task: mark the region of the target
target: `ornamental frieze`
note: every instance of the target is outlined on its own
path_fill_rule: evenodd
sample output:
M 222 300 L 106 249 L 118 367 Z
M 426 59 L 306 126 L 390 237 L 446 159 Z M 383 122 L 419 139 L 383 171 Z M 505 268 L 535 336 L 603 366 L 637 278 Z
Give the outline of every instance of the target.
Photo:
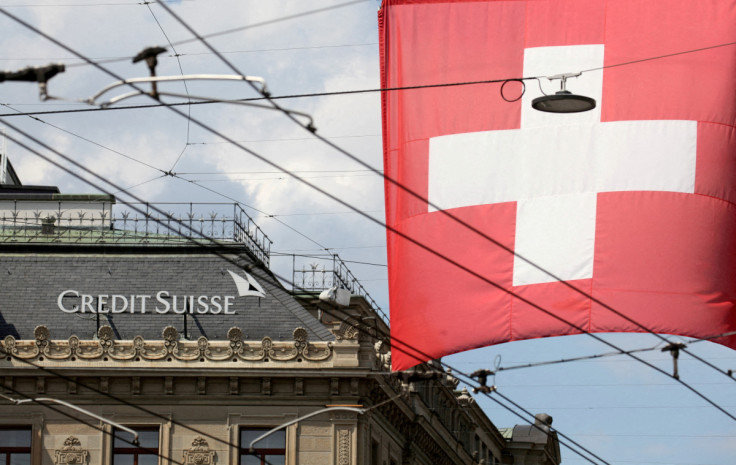
M 329 342 L 321 342 L 312 343 L 308 341 L 308 332 L 303 328 L 296 328 L 293 333 L 293 342 L 275 341 L 265 336 L 260 342 L 244 341 L 242 331 L 238 328 L 231 328 L 228 332 L 228 341 L 210 341 L 204 336 L 195 341 L 181 341 L 177 330 L 170 326 L 164 328 L 161 340 L 147 341 L 141 336 L 137 336 L 131 340 L 114 340 L 114 332 L 110 326 L 105 325 L 99 328 L 96 340 L 81 340 L 76 336 L 72 336 L 67 340 L 51 340 L 50 330 L 44 326 L 37 326 L 34 332 L 35 340 L 17 340 L 12 336 L 7 336 L 0 344 L 0 351 L 17 358 L 28 360 L 32 359 L 56 361 L 96 360 L 135 361 L 208 361 L 215 362 L 232 361 L 265 362 L 272 361 L 276 362 L 301 361 L 321 362 L 330 359 L 333 354 L 333 344 Z
M 89 451 L 83 448 L 79 439 L 73 436 L 69 436 L 65 441 L 62 449 L 55 450 L 55 457 L 54 464 L 57 465 L 67 464 L 84 465 L 88 463 Z

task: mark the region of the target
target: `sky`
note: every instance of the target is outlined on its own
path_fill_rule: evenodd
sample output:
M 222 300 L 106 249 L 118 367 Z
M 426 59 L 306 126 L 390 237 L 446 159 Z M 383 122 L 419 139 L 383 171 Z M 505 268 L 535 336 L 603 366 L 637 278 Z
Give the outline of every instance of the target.
M 329 254 L 337 253 L 384 311 L 389 312 L 384 229 L 330 197 L 302 184 L 191 121 L 163 107 L 10 116 L 19 113 L 95 108 L 82 102 L 118 79 L 76 58 L 72 53 L 0 14 L 1 40 L 0 68 L 12 70 L 55 63 L 66 64 L 66 71 L 49 80 L 48 94 L 68 100 L 40 101 L 35 83 L 0 82 L 0 126 L 10 124 L 53 147 L 123 189 L 95 181 L 93 186 L 64 172 L 9 140 L 9 156 L 23 184 L 58 185 L 63 193 L 111 192 L 118 198 L 117 212 L 125 211 L 133 196 L 172 211 L 182 208 L 172 203 L 212 203 L 201 207 L 204 213 L 229 211 L 236 200 L 273 242 L 271 269 L 291 282 L 293 268 L 330 267 Z M 610 464 L 726 465 L 736 460 L 736 422 L 675 381 L 631 359 L 619 356 L 512 369 L 517 366 L 609 353 L 610 348 L 584 335 L 508 343 L 449 356 L 443 360 L 458 372 L 504 367 L 492 381 L 500 393 L 534 414 L 544 412 L 553 416 L 553 427 Z M 213 36 L 207 41 L 242 74 L 262 77 L 274 97 L 380 88 L 377 19 L 378 1 L 321 1 L 183 0 L 168 2 L 169 7 L 197 32 L 206 35 L 238 28 L 237 32 Z M 130 0 L 1 0 L 1 8 L 103 66 L 121 78 L 148 76 L 146 65 L 130 59 L 147 46 L 164 46 L 168 51 L 159 56 L 158 75 L 205 74 L 237 74 L 157 4 Z M 231 104 L 204 104 L 177 108 L 263 157 L 291 171 L 376 220 L 383 222 L 383 179 L 320 140 L 277 111 Z M 375 92 L 279 99 L 282 106 L 311 116 L 318 133 L 377 170 L 382 170 L 380 95 Z M 736 382 L 684 354 L 679 358 L 681 379 L 736 417 Z M 258 96 L 248 84 L 235 81 L 190 81 L 161 84 L 158 90 L 213 99 L 244 99 Z M 670 372 L 673 360 L 652 335 L 617 334 L 603 337 L 627 350 L 653 348 L 640 356 Z M 736 369 L 734 351 L 705 341 L 691 344 L 688 349 L 723 370 Z M 478 394 L 477 401 L 497 427 L 509 427 L 526 421 Z M 151 105 L 149 97 L 138 96 L 109 107 Z M 589 463 L 562 446 L 563 464 Z M 100 102 L 130 90 L 120 87 L 102 96 Z M 6 127 L 9 136 L 30 143 L 19 132 Z M 180 102 L 186 99 L 171 97 L 166 102 Z

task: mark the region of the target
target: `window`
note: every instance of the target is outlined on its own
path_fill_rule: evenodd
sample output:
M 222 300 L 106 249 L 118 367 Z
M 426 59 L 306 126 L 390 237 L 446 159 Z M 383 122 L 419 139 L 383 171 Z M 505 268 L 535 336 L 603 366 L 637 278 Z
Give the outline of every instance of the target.
M 30 465 L 31 461 L 31 441 L 32 431 L 31 427 L 0 427 L 0 465 Z
M 113 465 L 154 465 L 158 464 L 159 445 L 159 428 L 133 428 L 139 433 L 139 446 L 135 446 L 126 441 L 132 441 L 130 433 L 122 430 L 114 429 L 113 458 Z
M 257 442 L 254 446 L 254 453 L 249 453 L 249 448 L 252 441 L 269 431 L 272 428 L 241 428 L 240 433 L 240 465 L 284 465 L 286 453 L 286 432 L 282 430 L 277 431 Z

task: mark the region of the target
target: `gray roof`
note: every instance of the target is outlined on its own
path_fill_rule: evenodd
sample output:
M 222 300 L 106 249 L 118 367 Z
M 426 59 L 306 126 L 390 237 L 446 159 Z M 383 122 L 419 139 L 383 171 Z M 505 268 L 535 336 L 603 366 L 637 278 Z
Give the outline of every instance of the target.
M 11 247 L 0 253 L 0 338 L 10 335 L 20 339 L 33 339 L 36 325 L 45 325 L 50 331 L 52 339 L 66 339 L 74 334 L 84 340 L 95 336 L 98 325 L 110 325 L 118 339 L 131 339 L 139 335 L 147 339 L 161 339 L 162 330 L 167 326 L 174 326 L 183 336 L 186 317 L 188 340 L 204 336 L 211 340 L 225 339 L 229 328 L 236 326 L 242 330 L 245 340 L 260 340 L 267 335 L 275 340 L 291 340 L 294 329 L 301 326 L 308 330 L 310 340 L 333 340 L 334 336 L 292 297 L 263 266 L 234 249 L 228 251 L 228 257 L 236 259 L 239 266 L 199 248 L 171 247 L 166 249 L 128 248 L 124 251 L 111 247 L 91 246 L 71 248 L 48 245 L 35 248 L 27 246 L 8 252 Z M 265 297 L 241 296 L 229 271 L 243 278 L 250 274 L 265 292 Z M 89 311 L 100 297 L 107 300 L 106 310 L 111 311 L 114 294 L 117 312 L 124 308 L 124 312 L 98 315 Z M 204 312 L 206 304 L 213 312 L 227 300 L 231 314 Z M 87 295 L 91 305 L 84 307 L 85 312 L 64 312 L 82 306 L 82 295 Z M 178 311 L 192 312 L 186 315 L 173 313 L 175 299 Z M 135 312 L 130 313 L 131 302 L 135 302 Z M 141 313 L 142 303 L 146 303 L 146 313 Z M 166 304 L 170 305 L 168 313 L 158 313 L 166 309 Z

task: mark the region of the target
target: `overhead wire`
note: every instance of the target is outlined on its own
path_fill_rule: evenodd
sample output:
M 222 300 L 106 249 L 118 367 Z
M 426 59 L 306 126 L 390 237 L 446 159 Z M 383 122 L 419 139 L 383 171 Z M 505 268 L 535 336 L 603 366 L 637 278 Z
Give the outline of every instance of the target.
M 379 44 L 375 42 L 370 43 L 350 44 L 335 44 L 317 45 L 294 47 L 272 48 L 263 49 L 237 50 L 222 51 L 223 54 L 258 53 L 284 51 L 311 50 L 335 48 L 343 48 L 367 46 L 374 46 Z M 0 58 L 0 61 L 49 61 L 78 60 L 78 58 L 72 57 L 14 57 L 12 58 Z M 101 64 L 130 61 L 133 57 L 129 56 L 119 56 L 115 57 L 98 57 L 90 58 L 94 61 Z M 189 53 L 178 53 L 160 56 L 159 58 L 176 58 L 186 56 L 192 56 L 211 55 L 211 52 L 191 52 Z M 88 63 L 83 62 L 79 63 L 71 63 L 64 65 L 68 68 L 72 68 L 80 66 L 89 66 Z M 62 105 L 69 103 L 56 103 Z
M 713 337 L 717 337 L 719 336 L 715 336 Z
M 47 125 L 106 150 L 160 172 L 162 175 L 127 188 L 120 189 L 111 195 L 128 192 L 127 190 L 149 183 L 167 176 L 182 180 L 215 194 L 221 196 L 270 218 L 308 240 L 321 248 L 321 250 L 328 250 L 325 246 L 321 244 L 277 217 L 282 215 L 272 215 L 253 206 L 247 204 L 239 200 L 203 185 L 198 182 L 184 178 L 178 174 L 158 168 L 148 163 L 101 144 L 90 139 L 36 117 L 29 115 L 34 120 Z M 17 112 L 17 110 L 7 104 L 0 103 L 3 106 Z
M 24 145 L 26 149 L 30 149 L 29 150 L 31 149 L 23 144 L 20 145 Z M 51 149 L 47 146 L 46 147 L 47 149 Z M 37 141 L 36 141 L 37 143 L 39 142 Z M 17 140 L 16 142 L 18 142 Z M 109 184 L 109 181 L 108 182 Z
M 362 214 L 366 217 L 426 251 L 493 286 L 552 317 L 578 331 L 587 335 L 612 348 L 623 352 L 622 349 L 577 325 L 522 297 L 515 294 L 510 290 L 427 246 L 413 238 L 368 215 Z M 194 123 L 211 133 L 229 141 L 242 150 L 266 162 L 275 168 L 289 173 L 289 171 L 249 149 L 235 142 L 230 138 L 212 128 L 199 120 L 193 119 Z M 5 15 L 81 58 L 87 58 L 57 40 L 4 10 L 0 9 L 0 13 Z M 735 421 L 735 417 L 706 396 L 683 381 L 677 380 L 686 388 Z M 355 210 L 355 207 L 331 194 L 323 189 L 293 174 L 289 174 L 303 183 L 349 208 Z M 632 354 L 626 354 L 664 375 L 670 376 L 668 373 Z M 101 66 L 95 64 L 100 70 L 121 81 L 123 79 Z M 172 111 L 182 116 L 186 115 L 174 107 L 167 107 Z M 303 127 L 287 110 L 286 115 Z M 355 157 L 336 146 L 334 146 L 348 156 Z M 170 12 L 167 6 L 162 4 L 163 8 Z M 366 167 L 370 168 L 370 166 L 361 161 Z M 326 141 L 329 145 L 335 145 L 330 142 Z M 495 242 L 492 238 L 488 237 L 488 239 Z M 133 85 L 128 85 L 139 90 Z M 387 176 L 383 178 L 390 180 Z
M 578 331 L 586 334 L 615 349 L 620 350 L 621 349 L 573 324 L 533 303 L 521 298 L 521 300 L 542 311 L 552 317 L 572 327 Z M 87 59 L 85 57 L 40 31 L 32 26 L 2 10 L 2 13 L 43 36 L 60 46 L 83 59 Z M 465 271 L 506 292 L 509 293 L 509 290 L 489 280 L 467 268 L 459 264 L 455 264 Z M 685 383 L 681 381 L 680 382 L 685 386 L 699 396 L 703 398 L 725 414 L 736 420 L 732 415 L 723 409 L 699 392 Z M 334 199 L 342 203 L 349 208 L 354 209 L 352 206 L 336 198 L 320 188 L 311 184 L 307 181 L 301 180 L 301 182 L 311 186 L 319 192 L 332 197 Z M 413 240 L 405 235 L 399 234 L 400 236 L 421 247 L 425 250 L 436 255 L 440 256 L 442 255 L 415 240 Z M 197 121 L 196 123 L 205 129 L 229 141 L 230 139 L 214 130 L 201 122 Z M 239 144 L 232 142 L 238 147 L 254 156 L 264 159 L 251 150 L 246 148 Z M 95 65 L 103 71 L 112 76 L 122 80 L 120 77 L 103 68 L 98 65 Z M 285 172 L 289 172 L 276 164 L 269 162 L 272 166 Z M 298 124 L 303 127 L 291 114 L 287 112 L 287 116 L 294 120 Z M 367 217 L 373 221 L 383 225 L 383 223 L 368 215 Z M 161 5 L 164 8 L 177 18 L 166 5 Z M 182 113 L 174 108 L 168 107 L 173 111 L 183 116 Z M 335 147 L 347 155 L 353 156 L 336 146 Z M 658 368 L 650 364 L 648 365 L 654 369 L 659 370 Z M 224 62 L 229 63 L 222 56 L 221 58 Z M 328 141 L 324 141 L 327 143 L 334 146 L 335 145 Z M 443 259 L 448 260 L 452 263 L 453 262 L 446 257 Z M 196 33 L 189 28 L 192 33 L 196 35 Z M 495 242 L 492 238 L 488 237 L 488 239 Z M 384 176 L 384 179 L 391 179 L 385 176 Z M 629 356 L 636 358 L 635 356 L 629 354 Z M 291 175 L 298 179 L 300 177 Z M 645 361 L 641 360 L 641 363 L 646 363 Z M 212 49 L 214 53 L 217 50 Z M 714 368 L 720 371 L 716 366 Z M 388 225 L 384 226 L 389 229 Z M 367 164 L 366 167 L 371 168 Z M 661 338 L 661 336 L 654 334 L 657 336 Z M 532 265 L 536 266 L 533 262 Z M 443 211 L 443 213 L 448 213 Z
M 372 169 L 387 182 L 436 210 L 449 219 L 522 261 L 560 283 L 567 288 L 599 305 L 603 308 L 637 327 L 644 332 L 648 333 L 664 341 L 669 342 L 667 338 L 655 332 L 632 318 L 600 300 L 531 260 L 450 212 L 433 203 L 422 194 L 415 191 L 402 184 L 395 179 L 379 171 L 361 159 L 318 134 L 313 128 L 306 126 L 291 113 L 281 107 L 260 89 L 251 82 L 245 81 L 249 86 L 262 95 L 272 104 L 274 108 L 280 110 L 289 119 L 335 150 L 368 169 Z M 166 4 L 160 4 L 161 8 L 165 10 L 196 38 L 211 51 L 227 66 L 237 74 L 244 74 L 221 54 L 202 36 L 189 25 Z M 693 358 L 735 381 L 728 373 L 694 354 L 682 348 L 683 353 L 687 353 Z M 573 327 L 569 322 L 564 321 L 549 312 L 544 312 L 551 316 Z M 508 293 L 508 289 L 496 284 L 493 286 Z M 526 78 L 522 77 L 510 80 L 521 81 L 538 78 Z M 283 169 L 275 164 L 268 163 L 278 169 Z M 396 234 L 403 238 L 407 239 L 406 235 Z M 593 336 L 589 331 L 581 331 L 587 334 Z M 253 156 L 253 151 L 245 150 Z M 388 225 L 384 223 L 384 227 L 388 230 Z M 421 247 L 429 252 L 428 247 Z M 415 240 L 410 242 L 419 245 Z M 736 418 L 724 411 L 732 418 Z
M 589 72 L 607 69 L 641 63 L 651 61 L 668 58 L 693 53 L 695 53 L 709 50 L 736 45 L 736 40 L 735 42 L 731 42 L 704 47 L 677 52 L 650 57 L 606 65 L 589 69 L 581 70 L 581 73 Z
M 507 408 L 508 410 L 508 407 L 504 407 Z M 608 462 L 603 462 L 606 463 Z M 99 187 L 98 186 L 98 188 L 99 188 Z M 523 417 L 522 416 L 522 418 L 523 418 Z
M 202 37 L 209 38 L 221 36 L 274 24 L 281 22 L 293 20 L 329 11 L 333 11 L 339 9 L 361 3 L 366 3 L 373 0 L 353 0 L 347 2 L 307 11 L 297 13 L 273 19 L 250 24 L 217 32 L 206 34 Z M 174 43 L 174 45 L 180 45 L 199 41 L 195 38 L 182 40 Z
M 21 396 L 26 400 L 30 400 L 35 404 L 39 405 L 83 425 L 96 430 L 111 437 L 113 441 L 118 440 L 126 443 L 136 448 L 142 447 L 122 435 L 115 435 L 115 430 L 109 430 L 92 422 L 73 415 L 59 407 L 38 400 L 6 384 L 2 387 L 6 390 L 11 392 L 16 395 Z M 166 456 L 161 453 L 160 443 L 155 456 L 177 465 L 189 465 L 170 457 Z M 3 352 L 10 355 L 0 346 L 0 353 Z
M 163 420 L 167 421 L 232 447 L 237 447 L 230 443 L 191 426 L 172 419 L 168 416 L 162 415 L 134 403 L 118 397 L 81 382 L 75 377 L 70 377 L 24 359 L 20 358 L 0 347 L 0 352 L 29 365 L 60 378 L 110 398 Z M 106 179 L 92 170 L 87 168 L 29 134 L 19 128 L 8 125 L 17 132 L 35 143 L 48 150 L 80 169 L 88 173 L 99 180 L 115 188 L 120 189 L 115 183 Z M 6 136 L 15 143 L 28 151 L 54 165 L 71 175 L 101 191 L 107 191 L 101 186 L 87 179 L 56 161 L 46 156 L 12 136 Z M 209 249 L 209 253 L 214 254 L 239 268 L 243 268 L 237 261 L 220 252 Z M 216 241 L 205 235 L 201 235 L 206 242 L 216 245 Z M 145 211 L 128 203 L 131 208 L 140 213 Z M 190 238 L 192 244 L 202 246 L 200 242 Z M 150 207 L 160 214 L 166 213 L 155 207 Z M 141 203 L 147 203 L 131 194 L 129 194 Z M 176 220 L 182 226 L 189 227 L 186 223 Z M 153 221 L 159 221 L 159 218 L 152 218 Z
M 96 146 L 110 152 L 142 165 L 160 172 L 166 174 L 164 170 L 141 160 L 106 146 L 66 129 L 48 122 L 32 115 L 25 115 L 36 121 L 51 127 Z M 18 110 L 9 105 L 1 102 L 0 105 L 20 113 Z
M 40 369 L 82 386 L 109 397 L 117 400 L 126 405 L 132 406 L 155 416 L 163 417 L 134 403 L 129 402 L 107 393 L 105 393 L 93 387 L 87 386 L 77 380 L 55 372 L 45 367 L 35 364 L 23 359 L 18 359 L 32 365 Z M 63 158 L 69 162 L 100 180 L 114 187 L 114 183 L 105 179 L 91 170 L 83 166 L 39 140 L 19 129 L 8 125 L 13 129 L 42 147 Z M 82 177 L 68 168 L 49 158 L 18 140 L 12 138 L 12 136 L 8 136 L 17 144 L 34 154 L 40 157 L 62 169 L 86 183 L 99 190 L 103 191 L 105 190 L 95 183 Z M 214 254 L 238 267 L 242 267 L 236 261 L 222 253 L 215 250 L 209 249 L 208 253 Z M 503 404 L 496 399 L 492 400 L 518 416 L 525 421 L 530 421 Z M 271 272 L 272 275 L 284 282 L 289 282 L 287 278 L 282 277 L 275 273 Z M 195 432 L 209 436 L 201 432 L 186 425 L 182 424 L 182 426 Z M 396 338 L 392 338 L 384 333 L 384 337 L 388 341 L 396 341 Z M 199 242 L 192 240 L 193 244 L 203 246 Z M 575 453 L 580 454 L 580 452 L 567 445 Z M 183 227 L 187 228 L 186 223 L 179 222 Z M 396 350 L 407 350 L 400 347 L 396 347 Z M 166 421 L 172 421 L 170 417 L 166 417 Z M 278 282 L 274 282 L 275 285 L 279 286 Z M 578 444 L 569 439 L 573 444 Z M 323 309 L 325 312 L 330 313 L 329 311 Z M 12 356 L 13 355 L 6 352 L 5 353 Z M 592 463 L 596 463 L 589 459 L 588 459 Z M 472 384 L 473 380 L 468 381 Z M 607 462 L 603 461 L 601 462 L 607 464 Z M 212 240 L 205 236 L 206 239 Z M 144 203 L 140 199 L 139 202 Z
M 184 77 L 184 73 L 179 54 L 169 38 L 150 5 L 150 2 L 146 2 L 145 4 L 155 21 L 164 37 L 171 48 L 177 61 L 181 76 Z M 171 167 L 168 171 L 172 172 L 189 146 L 190 138 L 191 114 L 191 106 L 187 106 L 186 140 L 182 150 Z M 186 79 L 182 79 L 182 83 L 188 100 L 187 104 L 192 102 Z

